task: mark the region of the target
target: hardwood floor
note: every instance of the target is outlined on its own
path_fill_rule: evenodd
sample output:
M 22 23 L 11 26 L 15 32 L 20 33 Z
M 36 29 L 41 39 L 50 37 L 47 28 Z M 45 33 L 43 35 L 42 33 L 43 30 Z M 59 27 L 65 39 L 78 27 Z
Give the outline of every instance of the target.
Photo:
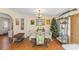
M 11 45 L 9 41 L 9 38 L 6 36 L 0 36 L 0 50 L 2 50 L 7 49 L 5 50 L 10 49 Z
M 50 40 L 48 44 L 48 48 L 45 46 L 38 46 L 32 47 L 32 43 L 29 39 L 28 41 L 28 38 L 23 40 L 23 41 L 20 42 L 10 43 L 8 37 L 6 36 L 0 36 L 0 50 L 64 50 L 60 43 L 56 40 L 51 41 Z

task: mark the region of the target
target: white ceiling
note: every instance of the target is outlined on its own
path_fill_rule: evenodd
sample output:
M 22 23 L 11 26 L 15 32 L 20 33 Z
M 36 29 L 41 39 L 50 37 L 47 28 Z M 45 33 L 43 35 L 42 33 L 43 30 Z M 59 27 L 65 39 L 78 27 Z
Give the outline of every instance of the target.
M 43 15 L 48 16 L 58 16 L 67 11 L 73 9 L 71 8 L 43 8 L 41 9 L 40 10 L 40 11 Z M 26 15 L 33 16 L 37 14 L 37 10 L 40 8 L 12 8 L 12 10 L 18 12 L 18 13 Z

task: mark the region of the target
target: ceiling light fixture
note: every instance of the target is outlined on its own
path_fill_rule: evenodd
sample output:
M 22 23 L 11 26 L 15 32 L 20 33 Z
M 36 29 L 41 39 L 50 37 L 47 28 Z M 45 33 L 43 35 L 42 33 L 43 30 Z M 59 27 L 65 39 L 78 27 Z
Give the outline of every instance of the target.
M 37 18 L 41 18 L 43 13 L 46 11 L 43 9 L 38 8 L 37 10 L 36 8 L 36 16 Z

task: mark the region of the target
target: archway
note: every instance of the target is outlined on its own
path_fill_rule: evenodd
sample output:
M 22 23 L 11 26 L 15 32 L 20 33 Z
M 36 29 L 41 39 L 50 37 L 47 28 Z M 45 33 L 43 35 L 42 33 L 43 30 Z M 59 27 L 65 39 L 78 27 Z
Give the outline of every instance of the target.
M 12 17 L 8 14 L 0 12 L 0 30 L 1 28 L 0 32 L 0 36 L 1 40 L 0 39 L 1 44 L 0 45 L 0 49 L 4 49 L 9 47 L 5 45 L 9 45 L 12 40 L 13 42 L 13 21 Z

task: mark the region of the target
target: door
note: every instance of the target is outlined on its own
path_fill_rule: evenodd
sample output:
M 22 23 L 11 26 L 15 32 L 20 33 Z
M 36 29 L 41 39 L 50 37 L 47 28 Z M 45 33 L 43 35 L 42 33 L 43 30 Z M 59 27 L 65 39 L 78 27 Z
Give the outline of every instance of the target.
M 69 19 L 67 18 L 63 18 L 65 19 L 61 19 L 60 22 L 60 32 L 59 37 L 60 35 L 60 41 L 63 43 L 69 43 L 68 40 L 69 42 L 68 33 L 69 29 L 68 25 L 69 27 L 68 22 Z

